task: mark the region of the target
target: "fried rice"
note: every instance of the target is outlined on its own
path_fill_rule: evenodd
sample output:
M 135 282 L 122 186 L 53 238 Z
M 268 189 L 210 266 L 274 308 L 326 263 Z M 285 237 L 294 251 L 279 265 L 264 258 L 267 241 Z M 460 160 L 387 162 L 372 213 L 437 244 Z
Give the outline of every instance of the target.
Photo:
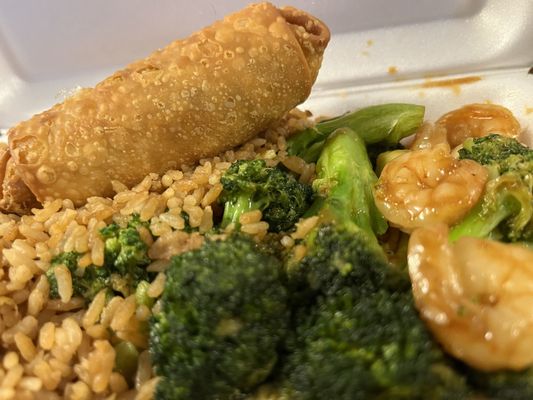
M 151 309 L 135 302 L 135 295 L 109 297 L 102 291 L 87 305 L 83 299 L 73 296 L 71 272 L 65 267 L 55 269 L 60 299 L 49 299 L 49 283 L 44 273 L 49 269 L 52 258 L 59 253 L 74 251 L 82 254 L 77 267 L 82 268 L 92 265 L 104 266 L 104 243 L 98 231 L 112 222 L 122 224 L 134 214 L 149 223 L 149 228 L 139 227 L 139 233 L 149 248 L 148 254 L 152 262 L 147 268 L 156 274 L 147 291 L 148 296 L 156 300 L 162 294 L 165 281 L 164 271 L 173 255 L 199 247 L 205 234 L 211 231 L 220 208 L 217 201 L 222 189 L 220 178 L 234 160 L 264 158 L 269 166 L 280 163 L 300 176 L 301 181 L 310 182 L 314 177 L 315 166 L 286 153 L 286 139 L 289 135 L 310 125 L 309 114 L 294 109 L 280 123 L 241 146 L 209 159 L 203 159 L 196 165 L 169 171 L 163 175 L 151 174 L 134 187 L 128 188 L 120 182 L 113 182 L 114 198 L 92 197 L 82 208 L 75 208 L 69 199 L 46 202 L 43 206 L 22 217 L 0 213 L 0 243 L 1 257 L 0 280 L 0 400 L 51 399 L 64 398 L 74 400 L 103 399 L 150 399 L 157 381 L 150 364 L 147 333 L 140 328 L 159 307 L 157 300 Z M 129 341 L 141 350 L 134 379 L 131 383 L 115 369 L 116 345 L 117 341 Z M 259 210 L 241 216 L 241 230 L 260 239 L 266 234 L 269 225 L 262 220 Z M 282 246 L 292 247 L 296 239 L 312 228 L 313 220 L 300 223 L 292 235 L 281 238 Z M 185 231 L 186 223 L 195 231 L 190 233 Z

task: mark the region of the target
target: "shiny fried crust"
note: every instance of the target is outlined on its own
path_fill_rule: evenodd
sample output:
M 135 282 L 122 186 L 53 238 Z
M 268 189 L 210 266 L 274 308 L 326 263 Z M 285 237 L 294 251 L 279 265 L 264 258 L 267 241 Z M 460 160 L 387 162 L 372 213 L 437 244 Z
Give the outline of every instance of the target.
M 294 8 L 279 9 L 268 3 L 261 3 L 246 8 L 183 40 L 176 41 L 146 58 L 133 63 L 91 88 L 81 90 L 60 104 L 12 128 L 8 134 L 10 157 L 19 176 L 39 201 L 56 198 L 69 198 L 78 206 L 91 196 L 111 196 L 111 180 L 118 180 L 130 187 L 151 172 L 160 173 L 224 151 L 251 138 L 307 98 L 318 72 L 329 35 L 327 27 L 314 17 Z M 0 201 L 0 208 L 9 209 L 3 197 Z

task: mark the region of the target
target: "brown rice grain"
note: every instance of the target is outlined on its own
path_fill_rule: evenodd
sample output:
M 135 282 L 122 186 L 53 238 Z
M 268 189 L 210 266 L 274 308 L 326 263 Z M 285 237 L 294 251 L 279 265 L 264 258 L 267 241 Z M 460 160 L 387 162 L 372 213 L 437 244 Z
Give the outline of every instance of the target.
M 34 392 L 39 392 L 42 388 L 42 380 L 36 377 L 25 377 L 20 380 L 19 385 L 20 388 Z
M 11 387 L 0 387 L 0 400 L 10 400 L 14 398 L 16 393 L 14 389 Z
M 30 293 L 28 289 L 24 288 L 11 293 L 11 297 L 16 304 L 18 305 L 23 303 L 27 301 L 28 298 Z
M 183 197 L 184 197 L 190 192 L 197 188 L 197 184 L 191 180 L 189 179 L 182 179 L 184 180 L 177 181 L 171 186 L 178 196 Z
M 51 322 L 44 323 L 39 332 L 39 337 L 38 342 L 40 347 L 45 350 L 51 350 L 54 345 L 55 339 L 55 325 Z
M 193 228 L 197 227 L 201 224 L 203 213 L 204 212 L 202 208 L 198 206 L 190 206 L 185 204 L 182 209 L 188 214 L 189 218 L 189 225 Z
M 109 326 L 114 315 L 117 310 L 121 307 L 125 299 L 119 296 L 115 296 L 108 302 L 106 306 L 103 310 L 100 317 L 100 323 L 104 326 Z
M 63 199 L 62 202 L 62 208 L 63 210 L 68 209 L 73 209 L 75 208 L 73 203 L 72 200 L 68 199 Z
M 0 400 L 9 400 L 15 398 L 15 389 L 14 389 L 11 387 L 0 387 Z
M 72 383 L 67 384 L 65 391 L 65 399 L 70 400 L 90 400 L 92 396 L 91 391 L 89 387 L 85 382 L 81 381 L 77 381 Z
M 0 237 L 7 241 L 11 241 L 14 240 L 18 233 L 18 226 L 16 222 L 14 221 L 8 221 L 1 224 L 0 225 Z
M 269 226 L 267 222 L 262 221 L 260 222 L 253 223 L 242 225 L 241 227 L 241 231 L 248 234 L 252 235 L 256 235 L 260 237 L 264 236 L 267 232 Z
M 134 213 L 139 213 L 149 199 L 149 196 L 147 192 L 143 192 L 141 193 L 137 193 L 135 197 L 128 201 L 124 207 L 120 210 L 120 214 L 124 216 L 130 215 Z
M 49 219 L 52 215 L 56 213 L 61 209 L 62 205 L 62 201 L 59 199 L 52 201 L 43 203 L 42 209 L 32 209 L 32 213 L 34 214 L 34 219 L 40 222 L 44 222 Z
M 6 388 L 14 388 L 19 382 L 22 377 L 24 372 L 24 368 L 21 364 L 17 364 L 9 369 L 0 384 L 1 387 Z
M 33 373 L 39 378 L 40 378 L 44 386 L 48 390 L 55 390 L 59 384 L 61 380 L 61 371 L 53 370 L 47 362 L 40 358 L 35 364 L 33 368 Z
M 139 388 L 138 391 L 137 395 L 135 396 L 135 400 L 149 400 L 153 399 L 154 392 L 159 379 L 157 378 L 152 378 L 152 379 L 148 381 Z
M 204 210 L 199 227 L 198 226 L 200 234 L 201 233 L 205 233 L 209 231 L 213 228 L 213 212 L 211 206 L 207 206 Z
M 316 168 L 315 164 L 307 164 L 301 174 L 299 180 L 301 183 L 305 183 L 310 184 L 312 181 L 314 177 L 315 173 L 315 168 Z
M 107 339 L 109 338 L 109 334 L 108 329 L 104 326 L 100 324 L 96 324 L 87 328 L 86 331 L 87 335 L 94 339 Z
M 28 336 L 21 332 L 17 332 L 14 336 L 15 345 L 16 345 L 20 353 L 25 360 L 29 362 L 34 358 L 36 354 L 36 350 L 35 346 L 32 341 Z
M 125 299 L 120 308 L 116 310 L 115 314 L 112 319 L 110 325 L 111 329 L 115 331 L 122 330 L 126 329 L 131 318 L 134 314 L 136 309 L 136 300 L 134 294 Z
M 128 190 L 128 187 L 124 184 L 117 180 L 112 180 L 111 182 L 113 191 L 118 194 L 119 193 L 124 192 Z
M 294 172 L 299 175 L 302 174 L 306 166 L 306 164 L 304 160 L 299 157 L 295 156 L 288 156 L 281 161 L 283 165 L 291 171 Z
M 117 372 L 113 372 L 110 377 L 109 379 L 109 383 L 111 391 L 118 394 L 128 390 L 128 384 L 125 379 L 121 374 Z
M 260 210 L 254 210 L 252 211 L 246 212 L 242 214 L 239 218 L 239 223 L 245 225 L 243 224 L 248 224 L 255 223 L 261 221 L 262 215 L 262 214 Z
M 8 370 L 12 368 L 19 363 L 19 357 L 17 353 L 13 351 L 8 351 L 4 356 L 2 362 L 2 366 L 7 370 Z
M 143 305 L 138 306 L 135 313 L 135 318 L 139 321 L 147 321 L 151 316 L 152 315 L 150 310 L 146 305 L 142 304 Z
M 82 255 L 78 261 L 78 267 L 83 268 L 87 267 L 87 266 L 91 265 L 92 261 L 91 253 L 86 253 Z M 82 253 L 80 252 L 76 251 L 79 253 Z
M 172 232 L 172 227 L 166 223 L 162 221 L 160 221 L 158 217 L 156 221 L 152 221 L 150 226 L 150 230 L 154 236 L 162 236 L 164 235 Z
M 98 320 L 105 306 L 107 293 L 107 290 L 103 289 L 96 295 L 90 304 L 82 320 L 82 326 L 86 329 L 95 324 Z
M 141 221 L 147 221 L 149 220 L 153 217 L 160 205 L 160 200 L 157 196 L 153 196 L 149 198 L 149 199 L 143 207 L 140 212 L 140 217 Z
M 61 377 L 66 378 L 70 378 L 73 373 L 73 369 L 71 365 L 70 364 L 70 359 L 65 361 L 53 357 L 49 359 L 49 364 L 52 369 L 56 371 L 60 371 Z
M 183 201 L 181 198 L 175 197 L 173 197 L 167 200 L 167 207 L 170 209 L 178 208 L 182 206 L 183 205 Z
M 60 298 L 63 303 L 68 303 L 71 299 L 73 294 L 72 277 L 70 271 L 64 264 L 60 264 L 54 267 L 54 275 L 56 279 L 58 291 Z
M 169 260 L 163 259 L 159 259 L 161 260 L 156 260 L 154 261 L 145 268 L 149 272 L 163 272 L 168 268 L 169 264 Z
M 164 222 L 173 228 L 177 230 L 182 230 L 185 226 L 185 222 L 183 218 L 179 215 L 174 215 L 176 214 L 169 212 L 165 212 L 167 213 L 160 214 L 159 219 Z
M 152 282 L 148 288 L 147 293 L 148 296 L 152 298 L 158 298 L 162 293 L 164 289 L 166 279 L 166 275 L 164 273 L 160 272 Z
M 217 200 L 219 196 L 223 189 L 223 185 L 217 182 L 211 187 L 203 197 L 201 200 L 201 204 L 204 208 L 205 207 L 211 204 Z
M 37 255 L 36 251 L 34 246 L 29 245 L 27 241 L 26 240 L 16 239 L 12 244 L 12 249 L 16 250 L 21 253 L 23 254 L 30 259 L 34 259 Z
M 130 191 L 126 190 L 116 194 L 113 199 L 115 204 L 116 203 L 126 203 L 133 199 L 137 197 L 137 193 Z
M 293 258 L 294 262 L 298 262 L 299 261 L 305 256 L 307 250 L 305 246 L 300 244 L 301 245 L 298 245 L 294 246 L 293 251 Z
M 9 329 L 5 330 L 2 334 L 2 341 L 6 344 L 14 344 L 14 337 L 16 333 L 21 332 L 32 338 L 32 339 L 36 337 L 38 322 L 36 318 L 32 316 L 26 316 L 21 320 L 17 322 L 14 326 Z
M 296 224 L 296 230 L 291 235 L 292 238 L 296 240 L 297 239 L 302 239 L 306 236 L 309 231 L 315 227 L 318 221 L 318 216 L 313 216 L 313 217 L 302 219 L 297 223 Z
M 186 206 L 194 206 L 198 204 L 198 200 L 197 200 L 196 196 L 192 195 L 188 195 L 184 197 L 183 201 L 183 205 Z
M 46 310 L 54 310 L 60 312 L 77 310 L 85 306 L 85 300 L 80 297 L 72 297 L 69 302 L 64 303 L 61 299 L 55 300 L 57 299 L 48 300 L 46 304 Z
M 115 350 L 107 340 L 96 340 L 94 343 L 94 349 L 86 358 L 82 359 L 80 363 L 75 366 L 75 370 L 79 377 L 88 384 L 91 389 L 96 393 L 103 393 L 108 387 L 109 381 L 115 362 Z
M 124 341 L 128 341 L 135 345 L 137 348 L 144 349 L 148 347 L 148 338 L 145 333 L 141 332 L 141 328 L 136 319 L 132 318 L 131 325 L 128 330 L 121 330 L 116 332 L 116 337 Z

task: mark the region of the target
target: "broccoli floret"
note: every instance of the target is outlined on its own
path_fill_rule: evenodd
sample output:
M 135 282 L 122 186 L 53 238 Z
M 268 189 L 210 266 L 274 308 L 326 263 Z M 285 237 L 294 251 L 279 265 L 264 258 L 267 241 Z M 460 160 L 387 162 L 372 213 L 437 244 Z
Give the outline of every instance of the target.
M 467 376 L 472 386 L 483 395 L 482 399 L 493 400 L 524 400 L 533 398 L 533 369 L 530 368 L 523 371 L 503 371 L 487 373 L 470 369 L 467 372 Z
M 286 390 L 288 397 L 295 400 L 312 399 L 328 399 L 351 400 L 377 398 L 386 399 L 464 399 L 468 391 L 464 378 L 454 371 L 421 322 L 415 309 L 409 291 L 391 292 L 380 288 L 368 294 L 356 287 L 344 287 L 334 295 L 320 298 L 313 312 L 301 313 L 297 330 L 298 338 L 297 346 L 285 367 L 291 381 Z
M 150 349 L 156 373 L 162 377 L 156 391 L 155 399 L 229 399 L 250 391 L 267 378 L 278 359 L 277 350 L 287 332 L 288 324 L 287 291 L 281 283 L 279 274 L 281 266 L 277 259 L 262 253 L 251 239 L 235 234 L 223 241 L 207 240 L 201 248 L 174 257 L 166 273 L 167 279 L 161 301 L 161 311 L 151 320 Z
M 143 225 L 138 216 L 134 215 L 129 221 L 126 227 L 121 227 L 117 224 L 113 223 L 107 226 L 100 231 L 101 235 L 104 240 L 104 266 L 112 275 L 112 281 L 113 289 L 126 295 L 136 288 L 138 283 L 143 280 L 149 280 L 149 275 L 145 268 L 151 261 L 148 256 L 148 246 L 142 239 L 136 227 Z
M 147 252 L 149 248 L 142 240 L 136 226 L 147 225 L 134 215 L 124 229 L 115 223 L 110 224 L 101 230 L 101 235 L 104 240 L 104 266 L 90 265 L 84 268 L 78 268 L 78 264 L 81 254 L 74 252 L 64 252 L 54 257 L 51 261 L 51 265 L 46 273 L 50 286 L 49 298 L 59 298 L 55 269 L 59 264 L 67 267 L 71 273 L 73 289 L 73 295 L 82 297 L 89 303 L 97 293 L 104 289 L 109 289 L 109 293 L 118 292 L 124 295 L 129 295 L 143 279 L 149 281 L 153 274 L 148 273 L 145 268 L 150 262 Z
M 98 292 L 109 287 L 110 283 L 110 272 L 105 268 L 92 265 L 82 269 L 78 269 L 78 261 L 82 254 L 75 252 L 64 252 L 54 257 L 51 261 L 51 265 L 46 274 L 50 287 L 49 298 L 60 298 L 55 273 L 56 266 L 63 265 L 71 272 L 73 291 L 73 295 L 81 297 L 90 302 Z
M 464 219 L 450 230 L 450 239 L 455 240 L 463 236 L 470 236 L 484 238 L 491 238 L 507 242 L 533 242 L 533 151 L 512 138 L 493 134 L 482 138 L 468 139 L 459 152 L 460 159 L 471 159 L 478 162 L 487 167 L 489 174 L 489 180 L 486 185 L 485 191 L 480 200 Z
M 293 226 L 308 208 L 312 200 L 313 192 L 310 186 L 298 182 L 293 175 L 276 167 L 267 167 L 265 160 L 240 160 L 233 163 L 221 179 L 223 190 L 220 199 L 224 204 L 224 212 L 221 226 L 226 228 L 231 222 L 238 226 L 239 218 L 243 213 L 254 210 L 262 211 L 263 218 L 269 225 L 269 230 L 273 232 L 287 231 Z
M 385 252 L 378 244 L 376 234 L 383 233 L 388 226 L 375 206 L 370 189 L 376 179 L 362 139 L 350 129 L 339 129 L 327 139 L 317 164 L 317 178 L 314 185 L 320 195 L 313 205 L 309 214 L 318 216 L 317 226 L 303 239 L 308 252 L 298 264 L 289 266 L 289 283 L 293 285 L 293 322 L 297 333 L 288 342 L 283 370 L 282 385 L 287 397 L 292 399 L 427 398 L 458 398 L 468 392 L 466 383 L 452 368 L 447 358 L 429 334 L 415 309 L 407 273 L 389 266 Z
M 384 146 L 396 145 L 401 139 L 414 133 L 422 124 L 425 110 L 423 106 L 408 104 L 385 104 L 365 108 L 339 117 L 317 123 L 314 127 L 308 128 L 288 139 L 287 147 L 289 155 L 296 155 L 308 162 L 316 162 L 320 155 L 325 142 L 329 135 L 337 129 L 347 127 L 358 133 L 366 144 L 380 144 Z

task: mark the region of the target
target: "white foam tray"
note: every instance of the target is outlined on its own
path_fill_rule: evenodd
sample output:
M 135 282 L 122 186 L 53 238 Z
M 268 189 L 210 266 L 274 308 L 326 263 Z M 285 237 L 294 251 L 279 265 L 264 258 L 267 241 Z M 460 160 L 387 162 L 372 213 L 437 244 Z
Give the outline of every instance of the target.
M 302 0 L 273 1 L 277 5 L 290 4 L 307 10 L 325 21 L 333 33 L 318 80 L 311 96 L 304 106 L 317 114 L 332 115 L 367 105 L 388 102 L 412 102 L 427 105 L 427 119 L 433 119 L 445 112 L 466 103 L 487 101 L 504 105 L 513 111 L 526 130 L 526 141 L 533 145 L 533 75 L 527 73 L 533 64 L 533 24 L 529 23 L 533 12 L 533 0 L 357 0 L 316 1 Z M 94 0 L 87 2 L 25 0 L 5 0 L 0 3 L 0 129 L 5 130 L 13 124 L 49 107 L 62 99 L 76 87 L 93 85 L 116 69 L 204 26 L 232 11 L 242 8 L 248 2 L 240 0 L 215 1 L 211 0 L 146 2 L 142 0 Z

